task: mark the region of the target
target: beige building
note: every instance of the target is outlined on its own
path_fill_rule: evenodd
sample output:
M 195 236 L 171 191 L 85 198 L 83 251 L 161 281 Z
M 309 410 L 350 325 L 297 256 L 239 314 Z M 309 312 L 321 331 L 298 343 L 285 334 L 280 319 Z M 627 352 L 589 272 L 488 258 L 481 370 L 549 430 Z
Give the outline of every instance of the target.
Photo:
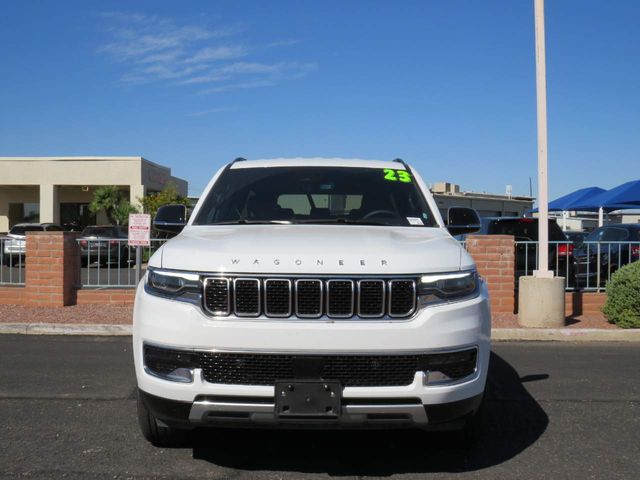
M 431 186 L 431 191 L 438 207 L 444 217 L 448 208 L 455 206 L 461 206 L 475 209 L 481 217 L 522 216 L 527 212 L 533 208 L 534 198 L 525 196 L 504 195 L 473 192 L 461 191 L 459 185 L 446 182 L 440 182 Z
M 91 223 L 105 223 L 107 219 L 100 215 L 96 218 L 87 210 L 96 187 L 108 185 L 117 185 L 132 204 L 139 205 L 139 199 L 148 193 L 160 191 L 169 184 L 174 184 L 181 195 L 186 196 L 188 186 L 185 180 L 172 176 L 169 168 L 154 163 L 141 157 L 104 157 L 0 157 L 0 232 L 6 232 L 12 225 L 22 222 L 49 222 L 64 224 L 75 222 L 85 225 Z

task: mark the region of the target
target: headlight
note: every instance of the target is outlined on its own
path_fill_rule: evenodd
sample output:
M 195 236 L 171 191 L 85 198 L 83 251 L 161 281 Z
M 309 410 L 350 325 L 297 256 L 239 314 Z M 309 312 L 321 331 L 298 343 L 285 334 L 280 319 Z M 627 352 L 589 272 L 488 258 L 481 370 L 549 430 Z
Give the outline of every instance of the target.
M 154 295 L 192 303 L 199 303 L 201 298 L 202 286 L 200 276 L 194 273 L 163 270 L 157 269 L 149 269 L 145 286 L 147 293 Z
M 418 283 L 417 292 L 418 298 L 420 305 L 426 305 L 451 301 L 457 301 L 477 297 L 479 290 L 479 279 L 476 271 L 470 271 L 436 274 L 423 275 Z

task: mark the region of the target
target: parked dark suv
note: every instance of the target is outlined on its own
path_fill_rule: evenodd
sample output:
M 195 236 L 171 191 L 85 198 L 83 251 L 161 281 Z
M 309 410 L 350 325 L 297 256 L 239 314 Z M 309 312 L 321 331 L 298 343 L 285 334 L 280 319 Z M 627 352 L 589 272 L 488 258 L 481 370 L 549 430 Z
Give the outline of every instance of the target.
M 589 232 L 577 231 L 565 231 L 564 233 L 568 240 L 572 242 L 574 246 L 574 248 L 578 248 L 584 241 L 589 234 Z
M 515 263 L 516 278 L 525 275 L 531 275 L 537 266 L 538 219 L 521 217 L 486 217 L 481 219 L 481 229 L 477 234 L 488 235 L 514 235 L 516 243 L 516 256 Z M 554 219 L 549 219 L 549 251 L 548 268 L 553 271 L 559 276 L 571 279 L 572 275 L 572 263 L 570 259 L 573 252 L 574 245 L 565 235 Z
M 127 266 L 129 262 L 135 262 L 135 249 L 129 247 L 127 241 L 128 235 L 120 226 L 89 226 L 84 229 L 79 240 L 82 266 L 86 266 L 90 263 L 98 261 L 102 264 L 113 263 L 123 266 Z
M 576 286 L 582 288 L 603 287 L 614 272 L 622 266 L 640 259 L 640 224 L 614 224 L 598 228 L 589 234 L 580 247 L 574 250 L 574 266 Z

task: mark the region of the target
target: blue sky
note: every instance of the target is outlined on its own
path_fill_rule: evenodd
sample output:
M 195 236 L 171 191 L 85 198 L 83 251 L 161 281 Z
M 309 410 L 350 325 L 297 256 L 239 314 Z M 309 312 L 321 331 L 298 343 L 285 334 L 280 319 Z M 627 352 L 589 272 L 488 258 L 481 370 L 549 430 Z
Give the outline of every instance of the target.
M 189 179 L 191 194 L 199 194 L 216 168 L 236 157 L 263 158 L 286 156 L 338 156 L 383 159 L 400 157 L 415 165 L 428 182 L 447 180 L 461 184 L 463 189 L 501 193 L 511 183 L 515 194 L 528 194 L 530 176 L 536 184 L 536 140 L 533 0 L 307 1 L 224 1 L 154 2 L 78 1 L 4 1 L 0 18 L 0 155 L 140 155 L 173 168 L 174 174 Z M 579 187 L 598 185 L 607 188 L 640 176 L 640 1 L 550 0 L 546 1 L 550 184 L 552 198 Z

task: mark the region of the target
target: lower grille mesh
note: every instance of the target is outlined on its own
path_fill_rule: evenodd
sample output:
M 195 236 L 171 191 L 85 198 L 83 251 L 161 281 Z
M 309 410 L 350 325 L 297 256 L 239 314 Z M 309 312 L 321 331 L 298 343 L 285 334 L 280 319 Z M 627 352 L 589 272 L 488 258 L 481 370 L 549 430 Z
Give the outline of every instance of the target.
M 296 362 L 312 358 L 319 363 L 320 376 L 323 380 L 340 382 L 345 386 L 402 386 L 411 385 L 417 371 L 438 370 L 453 378 L 460 378 L 470 375 L 475 371 L 477 354 L 475 348 L 463 352 L 430 354 L 388 355 L 337 355 L 299 356 L 288 354 L 261 354 L 205 352 L 200 353 L 200 362 L 204 378 L 207 382 L 219 384 L 254 385 L 274 385 L 276 381 L 295 379 Z

